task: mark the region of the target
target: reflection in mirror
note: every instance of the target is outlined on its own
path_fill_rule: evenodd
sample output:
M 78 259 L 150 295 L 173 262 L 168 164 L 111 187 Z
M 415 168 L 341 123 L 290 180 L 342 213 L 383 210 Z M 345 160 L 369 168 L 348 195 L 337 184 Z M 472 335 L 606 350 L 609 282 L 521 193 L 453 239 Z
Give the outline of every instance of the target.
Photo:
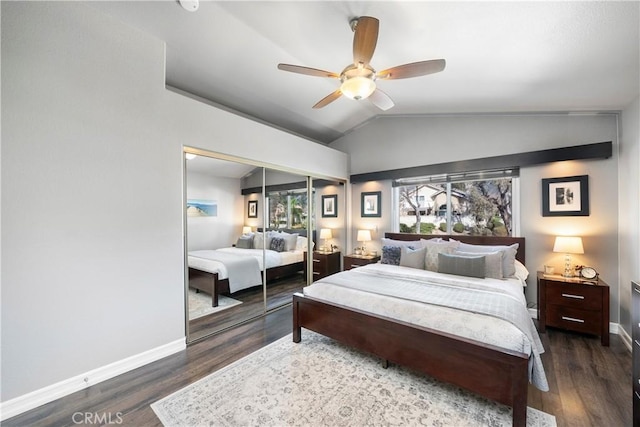
M 187 282 L 187 338 L 190 342 L 235 325 L 264 313 L 264 301 L 260 268 L 263 260 L 262 248 L 254 248 L 254 240 L 245 227 L 251 227 L 251 232 L 261 226 L 260 204 L 260 194 L 242 195 L 242 182 L 250 177 L 256 176 L 261 185 L 263 170 L 255 166 L 202 156 L 186 159 L 186 242 L 188 274 Z
M 313 281 L 317 280 L 342 270 L 342 259 L 346 245 L 346 221 L 345 184 L 338 182 L 319 179 L 313 179 L 315 212 L 313 219 L 317 232 L 317 239 L 313 254 Z
M 272 310 L 291 303 L 293 293 L 301 291 L 306 282 L 304 263 L 308 236 L 312 236 L 309 223 L 311 207 L 306 176 L 298 175 L 266 168 L 265 173 L 265 198 L 267 233 L 268 247 L 265 243 L 265 262 L 267 266 L 265 283 L 266 305 L 267 310 Z

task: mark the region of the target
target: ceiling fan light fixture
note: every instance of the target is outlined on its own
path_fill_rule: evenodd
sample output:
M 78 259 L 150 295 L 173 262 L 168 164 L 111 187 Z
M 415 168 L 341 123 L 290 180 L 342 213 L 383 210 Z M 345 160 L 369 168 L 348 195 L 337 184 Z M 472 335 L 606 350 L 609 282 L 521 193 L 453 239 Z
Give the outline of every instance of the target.
M 342 83 L 340 89 L 343 95 L 347 96 L 349 98 L 356 100 L 364 99 L 370 96 L 376 90 L 376 84 L 371 78 L 360 76 L 354 76 L 356 77 L 346 78 Z

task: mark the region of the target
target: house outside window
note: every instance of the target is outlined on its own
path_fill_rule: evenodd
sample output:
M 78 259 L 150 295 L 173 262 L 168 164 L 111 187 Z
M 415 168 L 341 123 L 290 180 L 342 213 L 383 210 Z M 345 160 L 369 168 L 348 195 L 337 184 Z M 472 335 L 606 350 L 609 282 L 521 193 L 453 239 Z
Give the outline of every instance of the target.
M 520 171 L 511 169 L 506 171 L 488 171 L 454 175 L 444 175 L 395 181 L 398 218 L 398 231 L 403 232 L 429 234 L 455 234 L 509 236 L 514 235 L 513 202 L 514 183 Z

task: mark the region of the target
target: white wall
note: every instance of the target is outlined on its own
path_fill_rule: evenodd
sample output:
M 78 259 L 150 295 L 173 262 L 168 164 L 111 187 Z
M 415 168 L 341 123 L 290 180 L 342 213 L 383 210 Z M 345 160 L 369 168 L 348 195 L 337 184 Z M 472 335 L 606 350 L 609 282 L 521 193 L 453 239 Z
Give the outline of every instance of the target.
M 236 243 L 237 238 L 241 234 L 245 216 L 244 208 L 245 204 L 244 197 L 241 193 L 240 179 L 230 178 L 223 178 L 195 172 L 189 172 L 187 162 L 187 199 L 198 199 L 213 200 L 217 202 L 217 217 L 187 217 L 187 245 L 188 251 L 228 247 Z
M 594 266 L 611 286 L 611 321 L 618 322 L 618 280 L 617 215 L 618 203 L 617 150 L 617 114 L 583 114 L 577 115 L 557 114 L 505 115 L 477 115 L 406 117 L 381 117 L 330 145 L 351 154 L 351 172 L 355 174 L 517 153 L 607 141 L 614 141 L 614 156 L 609 159 L 558 163 L 522 168 L 520 182 L 521 198 L 520 234 L 527 239 L 526 246 L 527 266 L 531 272 L 526 293 L 528 302 L 535 303 L 537 299 L 535 273 L 546 263 L 562 267 L 563 257 L 552 252 L 554 235 L 562 233 L 574 233 L 584 236 L 585 256 L 574 257 L 576 262 Z M 541 217 L 541 178 L 589 174 L 591 216 L 587 217 Z M 355 244 L 355 228 L 379 228 L 372 236 L 376 241 L 384 236 L 384 232 L 392 230 L 391 210 L 392 206 L 390 181 L 354 184 L 352 200 L 352 238 Z M 382 218 L 360 218 L 360 195 L 361 191 L 382 191 Z M 379 241 L 369 245 L 379 249 Z
M 1 277 L 2 403 L 68 379 L 185 338 L 184 305 L 182 144 L 319 174 L 346 179 L 347 155 L 164 90 L 164 46 L 161 41 L 124 25 L 78 2 L 1 2 L 2 27 L 2 268 Z
M 640 163 L 640 96 L 623 111 L 621 118 L 620 131 L 619 195 L 619 219 L 620 271 L 620 323 L 630 337 L 632 335 L 631 324 L 631 280 L 640 281 Z

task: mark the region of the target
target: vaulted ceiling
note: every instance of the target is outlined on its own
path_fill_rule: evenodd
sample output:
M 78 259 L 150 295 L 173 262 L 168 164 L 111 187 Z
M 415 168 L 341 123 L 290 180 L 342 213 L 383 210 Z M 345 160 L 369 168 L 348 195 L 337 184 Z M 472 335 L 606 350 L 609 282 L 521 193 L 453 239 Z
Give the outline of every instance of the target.
M 86 3 L 166 42 L 166 81 L 168 85 L 272 125 L 321 143 L 328 144 L 378 115 L 405 115 L 479 113 L 570 112 L 620 110 L 639 94 L 640 3 L 604 1 L 520 2 L 439 2 L 391 1 L 361 2 L 331 1 L 201 1 L 196 12 L 185 11 L 176 1 L 90 2 Z M 395 106 L 385 112 L 366 100 L 355 101 L 343 97 L 321 109 L 311 109 L 314 104 L 339 87 L 339 80 L 291 73 L 276 69 L 278 63 L 288 63 L 339 72 L 352 62 L 353 33 L 348 22 L 357 16 L 373 16 L 380 20 L 378 43 L 371 64 L 377 70 L 416 61 L 445 58 L 446 69 L 438 74 L 400 80 L 377 81 L 379 87 L 394 100 Z

